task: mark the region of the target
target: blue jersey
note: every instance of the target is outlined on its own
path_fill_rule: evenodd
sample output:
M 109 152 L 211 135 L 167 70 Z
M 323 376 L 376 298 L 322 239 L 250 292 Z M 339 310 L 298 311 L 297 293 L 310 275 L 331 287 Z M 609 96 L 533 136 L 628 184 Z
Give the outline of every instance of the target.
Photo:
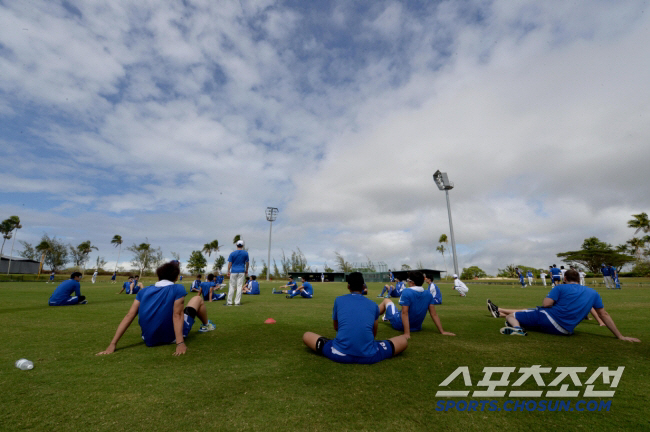
M 58 304 L 64 302 L 69 299 L 73 291 L 77 297 L 81 295 L 80 290 L 80 283 L 73 279 L 68 279 L 60 284 L 54 291 L 49 299 L 49 303 Z
M 313 288 L 310 283 L 305 281 L 303 284 L 304 291 L 309 294 L 312 295 L 313 295 Z
M 193 290 L 200 290 L 201 282 L 199 279 L 197 279 L 193 281 L 190 289 Z
M 603 276 L 611 276 L 610 269 L 610 268 L 606 266 L 602 266 L 601 268 L 601 272 Z
M 123 287 L 125 291 L 126 294 L 130 294 L 131 290 L 130 286 L 131 282 L 127 281 L 125 283 L 124 281 Z
M 588 314 L 592 307 L 597 309 L 604 307 L 600 295 L 593 289 L 577 284 L 562 284 L 555 287 L 551 290 L 547 296 L 555 301 L 554 305 L 550 308 L 541 309 L 547 312 L 556 323 L 572 334 L 574 329 L 584 318 Z
M 216 284 L 220 285 L 223 284 L 224 278 L 223 274 L 218 276 L 216 276 L 215 279 Z
M 438 305 L 442 303 L 442 297 L 441 290 L 435 284 L 431 283 L 428 288 L 433 297 L 434 301 L 433 305 Z M 409 314 L 410 316 L 410 311 Z
M 49 280 L 52 281 L 54 279 L 55 275 L 53 272 L 50 276 Z
M 530 271 L 527 272 L 527 277 L 533 277 L 533 273 Z
M 133 287 L 132 292 L 133 294 L 137 294 L 140 290 L 139 283 L 139 279 L 138 281 L 137 279 L 133 281 Z
M 168 281 L 160 281 L 167 284 L 157 283 L 162 286 L 153 285 L 143 289 L 137 294 L 136 299 L 140 302 L 139 311 L 139 323 L 141 327 L 143 340 L 147 346 L 152 346 L 172 343 L 175 339 L 175 335 L 172 318 L 174 302 L 179 299 L 184 298 L 187 294 L 183 285 L 177 284 L 173 284 Z
M 251 294 L 256 295 L 260 294 L 260 290 L 258 281 L 256 280 L 249 282 L 250 295 Z
M 334 303 L 332 319 L 338 322 L 338 329 L 336 338 L 333 342 L 333 347 L 337 350 L 344 354 L 365 357 L 369 357 L 376 354 L 373 330 L 374 324 L 379 316 L 379 309 L 377 304 L 358 293 L 353 293 L 343 296 L 337 297 Z
M 292 281 L 288 283 L 287 286 L 289 290 L 295 290 L 297 287 L 297 285 L 295 281 Z
M 249 261 L 249 256 L 247 251 L 243 250 L 236 250 L 229 255 L 228 262 L 232 264 L 231 269 L 231 273 L 244 273 L 246 270 L 246 265 Z
M 408 310 L 410 329 L 412 331 L 417 331 L 421 330 L 421 327 L 429 307 L 429 305 L 435 304 L 432 294 L 429 290 L 425 290 L 421 287 L 406 287 L 403 291 L 399 301 L 400 305 L 409 307 L 409 312 Z M 396 330 L 403 330 L 403 325 L 400 317 L 398 327 L 394 327 L 397 322 L 391 323 Z
M 394 282 L 394 276 L 392 272 L 389 272 L 389 276 L 390 282 Z
M 560 278 L 561 276 L 561 270 L 555 267 L 554 267 L 550 269 L 550 272 L 553 278 Z
M 116 274 L 114 273 L 111 278 L 111 280 L 115 280 L 116 278 Z
M 205 301 L 209 301 L 209 297 L 210 289 L 211 288 L 216 286 L 216 283 L 213 281 L 205 281 L 207 282 L 202 282 L 200 285 L 201 294 L 203 298 Z

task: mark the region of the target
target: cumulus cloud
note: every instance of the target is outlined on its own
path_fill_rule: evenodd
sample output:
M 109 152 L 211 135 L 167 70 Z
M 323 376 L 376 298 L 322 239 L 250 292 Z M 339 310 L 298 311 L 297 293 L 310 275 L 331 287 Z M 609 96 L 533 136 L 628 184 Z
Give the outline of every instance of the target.
M 300 246 L 314 266 L 332 265 L 335 251 L 343 253 L 349 261 L 381 260 L 391 267 L 422 261 L 427 267 L 444 268 L 441 255 L 434 251 L 439 235 L 448 231 L 445 197 L 433 186 L 432 173 L 441 168 L 457 184 L 451 195 L 460 266 L 479 265 L 491 273 L 510 263 L 546 266 L 557 252 L 577 248 L 584 238 L 593 235 L 617 244 L 631 236 L 624 224 L 630 214 L 645 210 L 650 205 L 642 175 L 650 158 L 647 79 L 650 61 L 645 49 L 649 28 L 642 2 L 546 5 L 512 1 L 422 4 L 385 1 L 362 5 L 320 3 L 288 5 L 281 2 L 174 2 L 140 3 L 94 1 L 60 4 L 44 1 L 26 9 L 10 4 L 0 4 L 0 124 L 3 128 L 0 188 L 2 213 L 22 215 L 28 240 L 46 231 L 79 242 L 91 237 L 100 247 L 100 255 L 115 258 L 108 241 L 117 232 L 129 243 L 145 240 L 186 257 L 214 237 L 227 244 L 235 234 L 242 234 L 258 262 L 265 258 L 269 227 L 262 214 L 268 204 L 281 209 L 274 233 L 274 244 L 287 252 Z

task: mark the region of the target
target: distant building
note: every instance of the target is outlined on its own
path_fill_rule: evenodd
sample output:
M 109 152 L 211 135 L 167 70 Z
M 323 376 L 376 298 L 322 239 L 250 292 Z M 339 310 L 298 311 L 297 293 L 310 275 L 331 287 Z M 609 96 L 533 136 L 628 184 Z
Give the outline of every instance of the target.
M 12 257 L 2 255 L 0 258 L 0 273 L 6 274 L 9 269 L 11 274 L 37 274 L 39 270 L 40 262 L 35 260 L 18 257 Z M 10 269 L 9 268 L 9 263 L 11 257 L 11 264 Z

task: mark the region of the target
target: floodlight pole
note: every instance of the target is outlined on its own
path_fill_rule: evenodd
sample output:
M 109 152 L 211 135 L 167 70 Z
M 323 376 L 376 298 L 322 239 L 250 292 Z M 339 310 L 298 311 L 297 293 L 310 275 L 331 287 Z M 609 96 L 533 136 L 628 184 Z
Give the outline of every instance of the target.
M 8 276 L 10 273 L 10 268 L 12 260 L 14 246 L 18 228 L 16 227 L 14 231 L 14 235 L 13 237 L 11 250 L 9 258 L 7 274 Z
M 453 227 L 449 194 L 449 190 L 453 189 L 454 185 L 450 182 L 448 178 L 447 173 L 443 173 L 439 170 L 433 174 L 433 179 L 440 191 L 444 190 L 446 194 L 447 205 L 451 239 L 454 269 L 455 274 L 459 274 L 457 257 Z
M 272 225 L 273 221 L 275 221 L 277 217 L 278 209 L 271 207 L 267 207 L 266 212 L 266 219 L 270 222 L 269 241 L 267 261 L 267 271 L 266 280 L 269 281 L 270 279 L 270 253 L 271 249 L 272 229 Z

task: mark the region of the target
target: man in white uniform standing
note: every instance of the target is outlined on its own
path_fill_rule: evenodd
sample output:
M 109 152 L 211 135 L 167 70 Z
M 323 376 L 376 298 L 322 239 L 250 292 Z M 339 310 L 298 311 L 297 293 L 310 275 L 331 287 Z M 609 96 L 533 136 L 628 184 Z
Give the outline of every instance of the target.
M 95 270 L 92 276 L 92 283 L 95 284 L 98 273 L 98 272 L 95 268 Z
M 454 280 L 454 289 L 460 293 L 460 296 L 465 297 L 469 290 L 467 286 L 459 279 L 457 274 L 453 274 Z
M 240 306 L 241 302 L 241 298 L 244 280 L 248 273 L 249 263 L 249 256 L 247 251 L 243 250 L 244 246 L 244 242 L 240 240 L 236 242 L 237 250 L 232 252 L 229 256 L 228 261 L 228 275 L 230 279 L 229 290 L 225 306 L 233 306 L 233 296 L 236 288 L 236 293 L 234 301 L 234 305 Z
M 546 274 L 543 269 L 540 273 L 540 277 L 543 283 L 543 286 L 546 286 L 546 278 L 547 274 Z

